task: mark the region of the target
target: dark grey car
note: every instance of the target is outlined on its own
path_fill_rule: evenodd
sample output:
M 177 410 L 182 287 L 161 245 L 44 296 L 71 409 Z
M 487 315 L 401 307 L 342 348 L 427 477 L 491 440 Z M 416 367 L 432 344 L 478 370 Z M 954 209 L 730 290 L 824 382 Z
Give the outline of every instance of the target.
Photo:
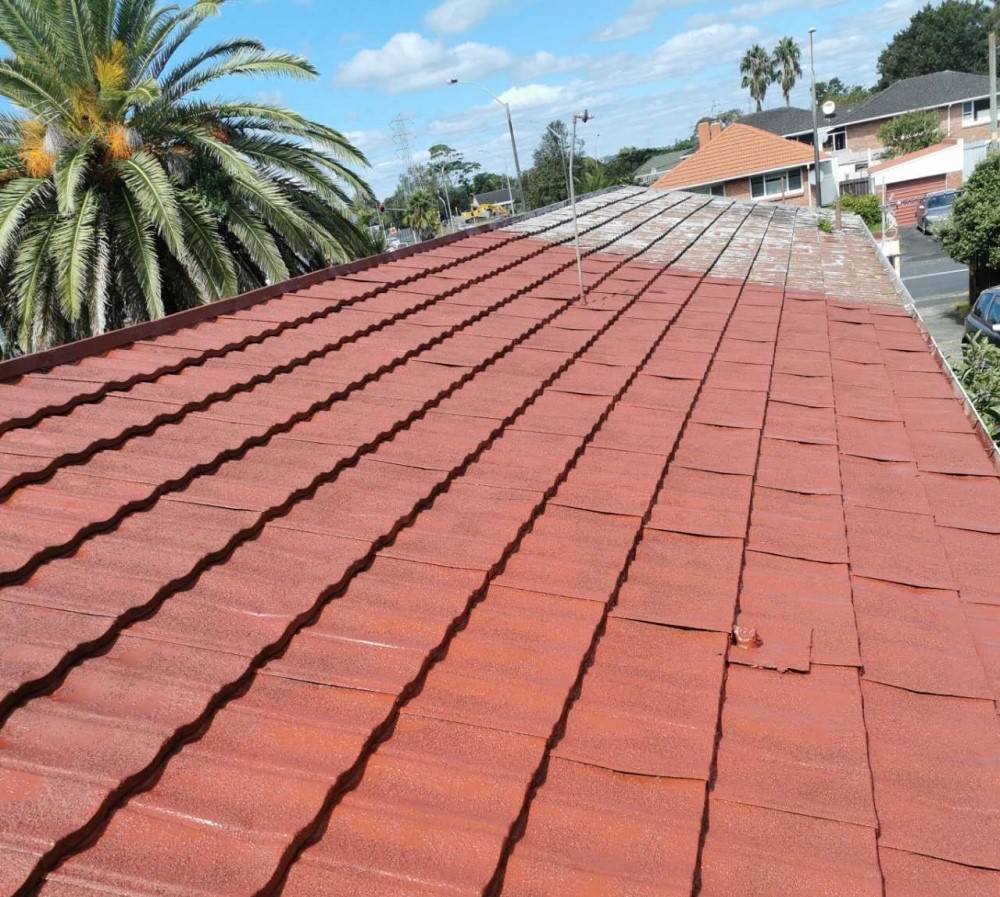
M 981 293 L 966 319 L 964 340 L 976 334 L 984 335 L 988 340 L 996 345 L 1000 346 L 1000 287 L 991 287 Z
M 916 217 L 916 228 L 926 234 L 930 234 L 933 230 L 934 226 L 950 218 L 958 194 L 958 190 L 947 190 L 928 194 L 919 201 Z

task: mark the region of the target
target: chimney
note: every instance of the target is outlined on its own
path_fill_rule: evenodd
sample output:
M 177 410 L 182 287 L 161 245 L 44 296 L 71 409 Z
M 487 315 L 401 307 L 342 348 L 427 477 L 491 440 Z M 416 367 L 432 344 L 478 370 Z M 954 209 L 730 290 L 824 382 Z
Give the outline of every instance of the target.
M 699 147 L 703 147 L 707 145 L 716 137 L 722 133 L 724 126 L 721 122 L 712 122 L 704 121 L 697 124 L 697 134 Z

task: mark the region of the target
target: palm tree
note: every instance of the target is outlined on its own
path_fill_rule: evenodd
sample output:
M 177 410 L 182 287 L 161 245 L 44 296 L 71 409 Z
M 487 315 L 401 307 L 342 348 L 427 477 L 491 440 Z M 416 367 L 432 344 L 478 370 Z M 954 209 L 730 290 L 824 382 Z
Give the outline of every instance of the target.
M 613 185 L 606 167 L 597 160 L 585 156 L 581 161 L 580 168 L 575 172 L 576 188 L 579 194 L 585 194 L 604 189 Z
M 741 88 L 749 89 L 751 97 L 756 101 L 756 111 L 760 112 L 768 86 L 776 80 L 776 73 L 772 57 L 760 44 L 755 44 L 745 52 L 740 62 L 740 72 L 742 76 Z
M 440 214 L 437 208 L 437 201 L 432 193 L 425 189 L 419 189 L 411 193 L 407 205 L 407 225 L 412 228 L 420 240 L 430 239 L 440 231 Z
M 348 166 L 368 163 L 341 133 L 274 104 L 202 98 L 205 87 L 230 76 L 315 77 L 316 70 L 299 55 L 268 51 L 256 39 L 238 38 L 210 45 L 181 60 L 180 49 L 206 19 L 219 11 L 228 0 L 192 0 L 183 8 L 153 0 L 0 0 L 0 40 L 10 52 L 0 59 L 0 94 L 15 110 L 0 114 L 0 329 L 7 352 L 30 351 L 213 300 L 355 256 L 360 251 L 359 232 L 347 213 L 351 193 L 369 189 Z
M 793 38 L 787 36 L 780 39 L 775 48 L 772 59 L 772 63 L 777 75 L 777 79 L 780 83 L 787 108 L 790 105 L 790 93 L 799 78 L 803 74 L 801 66 L 801 52 L 800 48 Z

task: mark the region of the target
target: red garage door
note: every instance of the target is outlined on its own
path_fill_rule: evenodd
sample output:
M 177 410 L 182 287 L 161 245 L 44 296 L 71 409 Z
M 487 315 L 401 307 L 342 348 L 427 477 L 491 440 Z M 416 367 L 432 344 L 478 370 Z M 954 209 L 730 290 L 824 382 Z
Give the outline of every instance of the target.
M 946 189 L 946 174 L 900 182 L 886 187 L 886 196 L 890 210 L 895 217 L 899 226 L 913 226 L 915 223 L 917 208 L 920 200 L 928 193 Z

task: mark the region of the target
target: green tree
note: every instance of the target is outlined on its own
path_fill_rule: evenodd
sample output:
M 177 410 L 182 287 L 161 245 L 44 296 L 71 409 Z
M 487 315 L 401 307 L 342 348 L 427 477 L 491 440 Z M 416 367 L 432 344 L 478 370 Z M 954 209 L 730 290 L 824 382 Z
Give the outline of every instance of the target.
M 755 44 L 746 51 L 739 64 L 739 69 L 742 76 L 741 87 L 749 90 L 751 97 L 756 102 L 756 111 L 761 112 L 768 87 L 777 80 L 777 74 L 772 56 L 759 44 Z
M 577 194 L 585 194 L 605 189 L 617 183 L 611 179 L 607 167 L 599 161 L 595 159 L 584 157 L 579 165 L 575 165 L 575 186 Z
M 606 157 L 602 160 L 609 185 L 630 185 L 634 183 L 633 175 L 635 171 L 647 161 L 655 156 L 673 151 L 693 148 L 692 142 L 686 139 L 669 146 L 637 148 L 633 147 L 623 147 L 615 155 Z
M 772 58 L 772 64 L 777 74 L 777 80 L 781 87 L 786 106 L 790 107 L 790 94 L 796 83 L 798 78 L 802 76 L 801 59 L 801 49 L 791 36 L 781 37 L 776 46 Z
M 861 85 L 845 85 L 839 78 L 835 77 L 827 81 L 816 81 L 816 92 L 817 102 L 819 106 L 829 100 L 838 104 L 851 105 L 856 105 L 870 98 L 876 92 L 871 88 L 866 88 Z
M 350 193 L 369 189 L 346 165 L 366 162 L 342 134 L 281 107 L 263 102 L 204 98 L 204 90 L 236 76 L 312 78 L 317 72 L 305 59 L 291 53 L 268 51 L 256 39 L 238 38 L 201 46 L 187 59 L 179 54 L 205 20 L 222 9 L 227 0 L 200 0 L 182 7 L 145 0 L 1 0 L 0 37 L 9 54 L 0 60 L 0 94 L 14 110 L 0 114 L 0 315 L 8 352 L 34 350 L 214 300 L 354 256 L 363 249 L 349 213 Z
M 427 240 L 440 233 L 441 220 L 436 198 L 430 191 L 421 189 L 413 192 L 409 197 L 407 205 L 406 224 L 413 229 L 420 240 Z
M 472 194 L 481 194 L 507 188 L 507 177 L 501 174 L 480 171 L 473 176 L 472 183 Z M 516 194 L 516 189 L 512 183 L 512 191 Z
M 936 7 L 929 3 L 915 13 L 907 27 L 897 32 L 879 56 L 877 68 L 880 75 L 879 90 L 901 79 L 948 70 L 985 74 L 988 70 L 988 47 L 987 40 L 990 9 L 985 3 L 962 0 L 945 0 Z
M 1000 348 L 992 344 L 982 335 L 976 335 L 964 346 L 962 359 L 955 367 L 955 373 L 984 422 L 994 441 L 1000 446 Z
M 570 137 L 567 127 L 564 122 L 557 120 L 549 124 L 533 154 L 533 164 L 531 170 L 525 173 L 525 187 L 529 208 L 536 208 L 566 200 L 569 194 L 568 175 L 568 168 Z M 582 147 L 582 141 L 578 140 L 577 153 L 578 158 Z
M 984 286 L 1000 271 L 1000 154 L 993 153 L 976 166 L 955 202 L 951 218 L 943 224 L 935 227 L 935 232 L 939 234 L 945 252 L 952 258 L 971 267 L 973 293 Z
M 430 159 L 429 164 L 435 175 L 435 180 L 446 185 L 453 210 L 467 209 L 471 205 L 472 189 L 472 177 L 481 167 L 480 163 L 468 162 L 460 152 L 445 144 L 437 144 L 429 148 Z
M 891 120 L 880 127 L 876 133 L 879 140 L 886 149 L 889 158 L 922 149 L 940 142 L 943 138 L 938 117 L 934 111 L 923 111 L 906 113 Z

